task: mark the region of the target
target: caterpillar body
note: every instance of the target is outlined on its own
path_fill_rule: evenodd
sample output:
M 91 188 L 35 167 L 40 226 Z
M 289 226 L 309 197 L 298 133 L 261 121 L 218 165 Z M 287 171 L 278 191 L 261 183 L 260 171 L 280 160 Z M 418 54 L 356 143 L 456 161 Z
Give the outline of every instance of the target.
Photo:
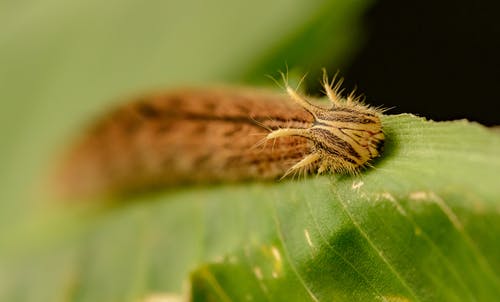
M 323 85 L 330 103 L 328 107 L 312 104 L 286 84 L 286 94 L 247 88 L 186 88 L 143 96 L 114 110 L 90 127 L 69 150 L 58 170 L 57 181 L 59 194 L 67 196 L 83 196 L 134 191 L 152 187 L 159 187 L 191 183 L 229 182 L 256 179 L 277 179 L 293 174 L 305 174 L 329 172 L 346 173 L 355 173 L 379 155 L 384 139 L 380 117 L 380 110 L 363 105 L 352 94 L 345 98 L 339 94 L 341 81 L 329 81 L 324 73 Z

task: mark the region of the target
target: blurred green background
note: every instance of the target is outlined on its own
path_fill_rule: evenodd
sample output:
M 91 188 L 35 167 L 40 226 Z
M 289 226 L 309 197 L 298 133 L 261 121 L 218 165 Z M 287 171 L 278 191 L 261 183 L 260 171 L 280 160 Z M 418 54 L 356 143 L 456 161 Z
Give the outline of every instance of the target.
M 6 243 L 16 243 L 19 250 L 7 251 L 12 255 L 25 246 L 44 246 L 45 242 L 63 244 L 49 233 L 64 223 L 47 224 L 55 214 L 39 195 L 39 187 L 62 147 L 99 113 L 137 93 L 154 89 L 183 85 L 209 85 L 213 83 L 229 83 L 277 87 L 266 75 L 274 75 L 288 66 L 292 75 L 300 76 L 309 71 L 305 87 L 312 94 L 318 94 L 319 73 L 322 66 L 334 71 L 339 69 L 345 77 L 348 90 L 356 85 L 367 95 L 368 102 L 375 105 L 396 106 L 391 112 L 413 112 L 437 119 L 468 118 L 491 125 L 499 123 L 496 106 L 499 71 L 498 51 L 499 23 L 495 21 L 495 5 L 491 0 L 474 3 L 450 1 L 410 3 L 392 0 L 322 0 L 232 1 L 228 0 L 148 1 L 126 0 L 94 1 L 65 1 L 61 0 L 27 1 L 1 0 L 0 8 L 0 254 Z M 45 232 L 36 232 L 38 224 L 45 224 Z M 51 250 L 42 248 L 41 252 L 49 254 Z
M 367 95 L 368 103 L 393 108 L 391 113 L 410 112 L 439 120 L 466 118 L 490 125 L 498 124 L 496 87 L 499 75 L 500 25 L 492 16 L 498 3 L 484 0 L 473 3 L 452 1 L 407 3 L 391 0 L 348 0 L 208 1 L 56 1 L 14 1 L 2 0 L 0 4 L 0 136 L 2 140 L 0 152 L 0 179 L 2 183 L 0 220 L 8 225 L 17 218 L 15 212 L 25 212 L 25 196 L 51 163 L 51 159 L 66 141 L 97 114 L 128 96 L 148 90 L 188 84 L 235 83 L 276 86 L 266 75 L 275 75 L 287 65 L 296 76 L 309 72 L 305 88 L 312 94 L 319 94 L 319 69 L 325 67 L 332 71 L 339 70 L 346 78 L 346 88 L 357 87 Z
M 151 89 L 166 88 L 179 85 L 208 85 L 212 83 L 259 83 L 271 86 L 275 84 L 265 76 L 285 69 L 285 63 L 301 72 L 312 71 L 317 74 L 320 67 L 328 65 L 345 66 L 359 42 L 359 19 L 370 2 L 364 0 L 352 1 L 201 1 L 50 1 L 0 1 L 0 135 L 2 142 L 0 152 L 0 171 L 2 208 L 0 212 L 0 226 L 8 226 L 18 219 L 18 215 L 29 210 L 27 196 L 52 163 L 53 158 L 69 137 L 79 131 L 83 125 L 112 104 L 119 102 L 128 96 Z

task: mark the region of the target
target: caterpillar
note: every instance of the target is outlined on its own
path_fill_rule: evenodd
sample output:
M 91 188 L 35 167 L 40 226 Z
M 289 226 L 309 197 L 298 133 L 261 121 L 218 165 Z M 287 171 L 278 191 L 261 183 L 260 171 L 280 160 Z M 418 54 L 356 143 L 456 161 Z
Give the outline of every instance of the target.
M 332 173 L 356 173 L 380 154 L 384 139 L 380 117 L 382 111 L 362 104 L 353 92 L 345 98 L 341 95 L 342 80 L 337 80 L 337 75 L 330 81 L 324 70 L 322 83 L 329 102 L 328 106 L 312 103 L 285 82 L 286 94 L 252 88 L 233 87 L 182 88 L 142 96 L 111 111 L 90 127 L 69 149 L 59 166 L 56 179 L 59 194 L 67 196 L 87 196 L 97 194 L 122 193 L 150 188 L 195 183 L 230 182 L 248 180 L 268 180 L 281 178 L 296 174 Z

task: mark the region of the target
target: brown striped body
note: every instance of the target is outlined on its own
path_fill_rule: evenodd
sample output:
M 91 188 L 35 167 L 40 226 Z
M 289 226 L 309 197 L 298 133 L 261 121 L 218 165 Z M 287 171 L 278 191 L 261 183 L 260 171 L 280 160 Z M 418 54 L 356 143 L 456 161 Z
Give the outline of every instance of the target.
M 235 181 L 250 179 L 271 179 L 280 177 L 294 164 L 310 152 L 312 144 L 303 137 L 290 137 L 267 143 L 263 141 L 271 129 L 294 127 L 307 128 L 313 121 L 312 117 L 299 106 L 289 101 L 286 95 L 240 89 L 220 89 L 185 89 L 144 97 L 112 112 L 86 133 L 71 150 L 63 164 L 59 179 L 64 195 L 85 195 L 101 192 L 127 191 L 156 186 L 206 182 Z
M 86 196 L 98 194 L 129 192 L 149 188 L 194 183 L 207 183 L 256 179 L 274 179 L 282 177 L 291 172 L 303 174 L 327 171 L 340 172 L 355 172 L 378 154 L 383 137 L 378 112 L 349 99 L 340 101 L 331 99 L 337 91 L 329 90 L 329 96 L 334 104 L 330 109 L 311 105 L 287 86 L 288 95 L 252 89 L 233 88 L 180 89 L 160 94 L 148 95 L 120 107 L 103 118 L 77 141 L 63 162 L 57 178 L 58 191 L 65 196 Z

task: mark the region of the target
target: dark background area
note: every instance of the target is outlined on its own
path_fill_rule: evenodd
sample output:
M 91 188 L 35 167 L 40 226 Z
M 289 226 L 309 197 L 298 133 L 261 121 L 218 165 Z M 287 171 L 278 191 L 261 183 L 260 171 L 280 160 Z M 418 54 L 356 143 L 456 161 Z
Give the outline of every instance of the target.
M 406 112 L 413 113 L 435 120 L 448 120 L 464 118 L 488 125 L 500 125 L 500 102 L 499 92 L 500 84 L 500 2 L 491 0 L 485 1 L 414 1 L 380 0 L 372 7 L 365 17 L 366 42 L 362 50 L 343 74 L 346 80 L 346 87 L 358 86 L 360 92 L 365 92 L 368 103 L 394 108 L 387 112 L 394 114 Z

